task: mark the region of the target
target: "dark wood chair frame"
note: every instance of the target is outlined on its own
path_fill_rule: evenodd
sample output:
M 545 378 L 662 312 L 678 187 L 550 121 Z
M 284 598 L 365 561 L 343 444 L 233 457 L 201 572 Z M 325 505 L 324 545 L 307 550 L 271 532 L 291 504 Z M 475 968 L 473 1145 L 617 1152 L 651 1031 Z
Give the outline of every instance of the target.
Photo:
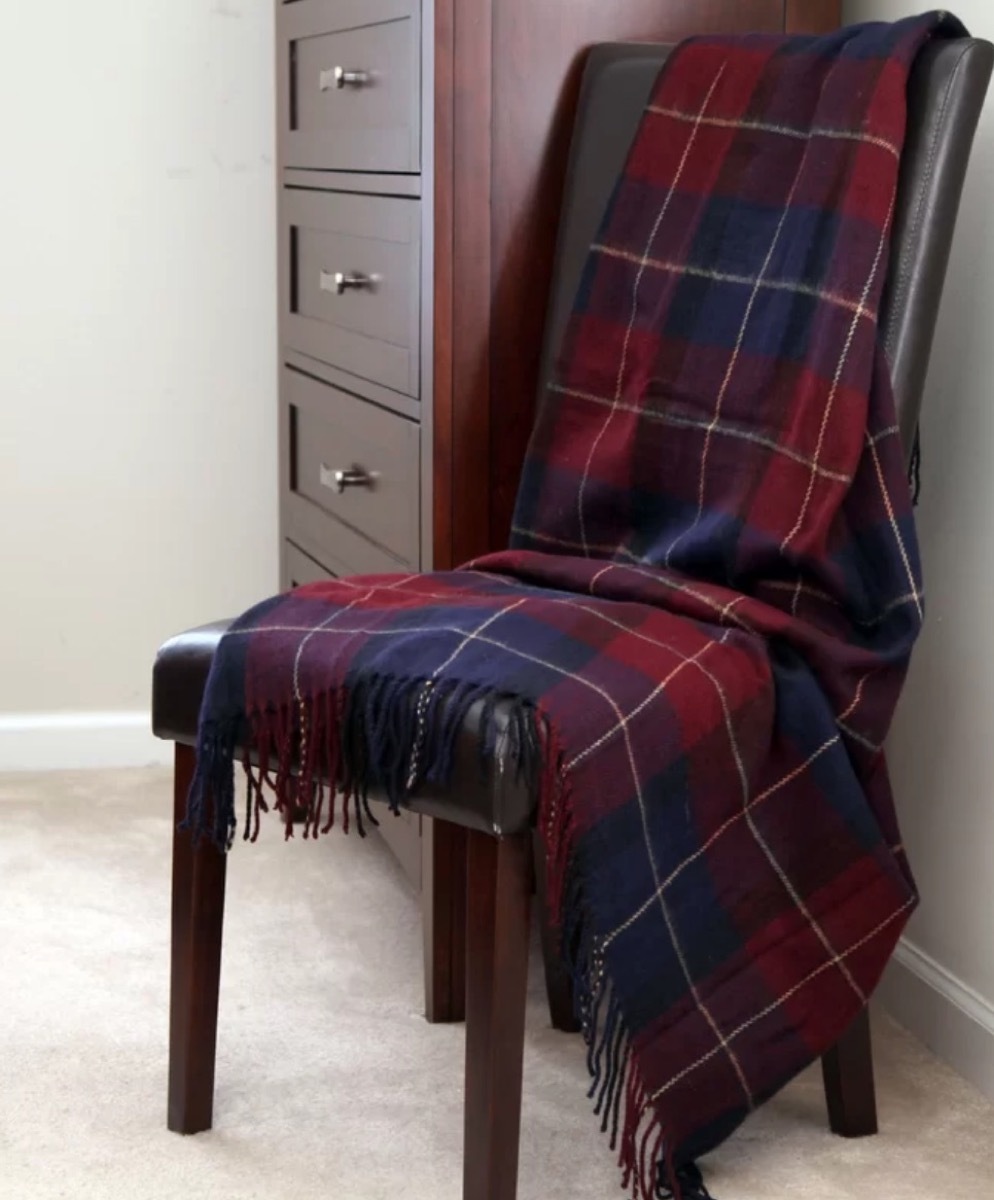
M 464 1146 L 464 1200 L 514 1200 L 517 1184 L 527 975 L 534 862 L 538 870 L 539 907 L 542 894 L 541 855 L 533 854 L 530 835 L 501 838 L 451 825 L 446 850 L 461 868 L 453 871 L 444 909 L 449 935 L 435 940 L 448 943 L 441 966 L 436 953 L 437 988 L 451 998 L 450 1019 L 459 1020 L 464 1007 L 466 1023 Z M 188 833 L 179 829 L 195 764 L 195 750 L 179 743 L 175 746 L 172 920 L 168 1128 L 189 1135 L 212 1128 L 212 1122 L 226 866 L 226 857 L 205 839 L 195 848 Z M 841 1136 L 860 1137 L 878 1131 L 869 1020 L 865 1011 L 823 1062 L 830 1127 Z M 570 991 L 552 935 L 545 920 L 540 917 L 550 1011 L 555 1029 L 575 1031 Z

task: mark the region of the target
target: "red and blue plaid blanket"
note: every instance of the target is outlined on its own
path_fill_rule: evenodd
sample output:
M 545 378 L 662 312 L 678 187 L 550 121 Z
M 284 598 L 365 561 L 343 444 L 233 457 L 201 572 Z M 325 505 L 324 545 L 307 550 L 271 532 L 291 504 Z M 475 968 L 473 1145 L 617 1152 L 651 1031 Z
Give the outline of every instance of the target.
M 223 638 L 208 684 L 188 821 L 228 847 L 236 828 L 231 764 L 237 750 L 252 758 L 245 836 L 255 836 L 268 788 L 281 808 L 307 797 L 309 834 L 363 811 L 370 791 L 401 805 L 426 781 L 445 782 L 467 708 L 484 698 L 484 751 L 504 769 L 532 770 L 552 896 L 578 986 L 602 1123 L 618 1139 L 625 1182 L 641 1198 L 683 1182 L 677 1169 L 720 1142 L 755 1108 L 836 1041 L 867 1001 L 917 900 L 893 810 L 883 746 L 922 615 L 922 588 L 905 464 L 877 325 L 905 125 L 907 72 L 926 38 L 964 33 L 954 18 L 931 17 L 854 27 L 825 38 L 701 38 L 681 45 L 661 74 L 587 265 L 557 369 L 537 418 L 516 512 L 513 548 L 450 573 L 356 578 L 304 587 L 253 608 Z M 515 714 L 507 737 L 490 715 L 499 700 Z

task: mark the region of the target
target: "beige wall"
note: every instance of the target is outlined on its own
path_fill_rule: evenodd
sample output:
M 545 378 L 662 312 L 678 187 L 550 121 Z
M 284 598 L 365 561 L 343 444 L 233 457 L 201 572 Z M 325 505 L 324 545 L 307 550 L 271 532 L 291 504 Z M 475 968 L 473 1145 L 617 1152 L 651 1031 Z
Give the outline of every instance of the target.
M 928 381 L 923 426 L 923 494 L 918 520 L 926 573 L 927 621 L 891 741 L 891 763 L 906 839 L 924 899 L 898 966 L 884 992 L 903 1017 L 987 1089 L 994 1091 L 994 622 L 994 236 L 990 220 L 994 196 L 994 107 L 989 97 L 970 167 Z M 929 7 L 909 0 L 846 0 L 846 20 L 894 19 Z M 954 9 L 975 35 L 994 39 L 994 5 L 988 0 L 959 0 Z M 986 1042 L 961 1022 L 963 1017 L 988 1028 Z M 927 988 L 946 995 L 945 1010 L 921 985 L 925 975 Z
M 183 626 L 240 609 L 275 590 L 277 579 L 272 0 L 48 0 L 0 6 L 0 282 L 0 767 L 16 760 L 19 727 L 47 727 L 44 716 L 56 710 L 147 713 L 151 661 L 158 642 Z

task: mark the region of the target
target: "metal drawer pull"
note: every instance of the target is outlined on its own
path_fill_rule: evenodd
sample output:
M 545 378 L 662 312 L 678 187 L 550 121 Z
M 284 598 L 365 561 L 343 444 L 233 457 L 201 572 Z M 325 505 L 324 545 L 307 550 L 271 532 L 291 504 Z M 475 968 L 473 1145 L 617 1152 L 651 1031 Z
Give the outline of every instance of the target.
M 320 90 L 327 91 L 333 89 L 342 90 L 347 87 L 360 88 L 368 86 L 372 80 L 372 76 L 370 72 L 363 70 L 349 70 L 337 65 L 334 69 L 321 71 L 319 82 Z
M 346 470 L 330 468 L 322 462 L 320 466 L 320 484 L 342 496 L 347 488 L 365 487 L 372 490 L 375 486 L 376 475 L 355 464 Z
M 377 281 L 377 277 L 355 272 L 337 272 L 331 273 L 322 271 L 320 277 L 320 289 L 341 296 L 350 291 L 374 291 Z

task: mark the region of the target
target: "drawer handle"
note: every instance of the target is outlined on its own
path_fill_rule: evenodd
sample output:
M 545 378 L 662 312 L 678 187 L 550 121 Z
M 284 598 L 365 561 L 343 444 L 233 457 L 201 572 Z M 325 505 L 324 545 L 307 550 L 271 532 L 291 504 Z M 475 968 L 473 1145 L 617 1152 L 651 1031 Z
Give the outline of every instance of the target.
M 374 489 L 376 476 L 356 464 L 347 469 L 333 469 L 322 463 L 320 467 L 320 482 L 322 486 L 330 489 L 341 495 L 349 488 L 361 487 L 370 489 Z
M 349 291 L 374 291 L 377 283 L 377 277 L 355 272 L 338 272 L 330 273 L 322 270 L 320 277 L 320 289 L 340 296 L 344 295 Z
M 372 81 L 372 76 L 370 72 L 363 70 L 352 70 L 336 65 L 333 69 L 322 71 L 320 75 L 319 84 L 321 91 L 336 90 L 343 90 L 347 87 L 358 89 L 369 86 Z

